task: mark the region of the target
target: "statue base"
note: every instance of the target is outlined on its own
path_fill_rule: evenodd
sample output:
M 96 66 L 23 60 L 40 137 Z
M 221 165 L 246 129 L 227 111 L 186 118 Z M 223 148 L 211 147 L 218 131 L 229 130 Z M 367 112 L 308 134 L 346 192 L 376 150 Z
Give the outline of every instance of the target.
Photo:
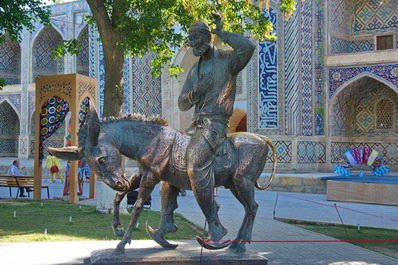
M 118 254 L 114 253 L 114 249 L 106 249 L 93 251 L 91 254 L 91 264 L 96 265 L 127 265 L 138 264 L 143 265 L 162 264 L 184 265 L 198 264 L 213 264 L 244 265 L 267 265 L 267 259 L 261 255 L 250 253 L 237 254 L 228 249 L 218 250 L 211 250 L 203 249 L 194 241 L 181 241 L 176 249 L 168 249 L 160 247 L 160 246 L 148 247 L 127 248 L 124 254 Z M 136 244 L 138 241 L 134 241 Z

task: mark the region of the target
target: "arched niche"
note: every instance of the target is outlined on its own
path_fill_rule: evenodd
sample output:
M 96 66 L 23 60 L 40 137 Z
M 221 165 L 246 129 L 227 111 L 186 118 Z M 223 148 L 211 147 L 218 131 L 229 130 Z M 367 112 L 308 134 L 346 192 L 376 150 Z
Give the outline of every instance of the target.
M 89 38 L 88 25 L 86 25 L 80 33 L 78 37 L 78 43 L 79 43 L 81 47 L 77 56 L 76 57 L 76 71 L 77 73 L 82 75 L 89 76 Z
M 62 57 L 54 60 L 54 56 L 53 49 L 63 44 L 63 39 L 60 33 L 56 29 L 48 27 L 43 27 L 35 39 L 33 43 L 32 52 L 32 71 L 33 81 L 35 81 L 36 77 L 43 76 L 48 76 L 60 74 L 64 73 L 64 58 Z
M 16 41 L 11 41 L 8 36 L 4 36 L 6 37 L 6 41 L 0 44 L 0 55 L 1 53 L 0 62 L 0 76 L 7 81 L 7 84 L 20 84 L 21 82 L 20 73 L 21 75 L 21 49 L 19 43 Z
M 371 76 L 363 75 L 339 89 L 332 98 L 330 110 L 330 135 L 336 137 L 342 137 L 348 140 L 353 138 L 364 137 L 383 137 L 387 136 L 396 137 L 398 130 L 398 95 L 394 87 Z M 385 106 L 384 102 L 388 102 L 389 106 Z
M 0 104 L 0 156 L 14 157 L 18 157 L 18 137 L 20 133 L 20 121 L 19 117 L 17 113 L 11 104 L 11 103 L 4 99 Z

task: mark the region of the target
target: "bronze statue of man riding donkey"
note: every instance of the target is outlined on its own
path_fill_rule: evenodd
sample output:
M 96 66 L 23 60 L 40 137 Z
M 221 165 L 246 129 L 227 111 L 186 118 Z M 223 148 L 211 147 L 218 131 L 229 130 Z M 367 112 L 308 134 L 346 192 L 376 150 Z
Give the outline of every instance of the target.
M 160 245 L 167 248 L 178 247 L 164 239 L 165 234 L 178 231 L 173 219 L 173 213 L 177 206 L 177 198 L 180 189 L 192 190 L 197 202 L 206 218 L 209 229 L 209 238 L 205 240 L 198 237 L 198 242 L 206 248 L 217 249 L 229 246 L 237 252 L 245 252 L 245 243 L 251 240 L 253 225 L 258 205 L 254 198 L 255 188 L 265 189 L 270 185 L 276 169 L 276 150 L 271 141 L 265 136 L 249 133 L 237 133 L 226 135 L 235 100 L 237 74 L 249 63 L 256 46 L 246 37 L 223 30 L 223 22 L 220 15 L 213 13 L 216 28 L 211 30 L 207 24 L 201 21 L 193 23 L 189 30 L 189 44 L 199 60 L 190 70 L 178 100 L 179 107 L 183 112 L 194 107 L 194 115 L 191 126 L 184 132 L 166 126 L 166 121 L 158 117 L 147 117 L 137 114 L 131 114 L 122 118 L 112 118 L 100 122 L 95 110 L 91 108 L 87 124 L 83 125 L 79 132 L 79 146 L 75 148 L 50 148 L 55 155 L 66 160 L 77 160 L 84 157 L 92 170 L 109 186 L 118 192 L 114 201 L 113 229 L 116 235 L 123 238 L 117 247 L 116 252 L 123 252 L 126 244 L 131 242 L 133 229 L 147 199 L 157 183 L 161 183 L 161 219 L 157 229 L 153 229 L 147 224 L 147 233 Z M 229 189 L 245 208 L 245 216 L 235 241 L 221 241 L 227 232 L 220 222 L 218 215 L 219 205 L 215 202 L 213 189 L 220 186 Z M 128 192 L 139 188 L 138 198 L 133 207 L 131 220 L 126 231 L 119 227 L 119 203 Z M 264 168 L 268 152 L 270 146 L 273 154 L 273 165 L 270 181 L 267 186 L 260 186 L 257 181 Z M 128 179 L 123 175 L 124 171 L 121 165 L 122 155 L 138 161 L 139 171 Z M 211 42 L 211 34 L 215 34 L 225 43 L 231 46 L 234 50 L 224 51 L 218 50 Z

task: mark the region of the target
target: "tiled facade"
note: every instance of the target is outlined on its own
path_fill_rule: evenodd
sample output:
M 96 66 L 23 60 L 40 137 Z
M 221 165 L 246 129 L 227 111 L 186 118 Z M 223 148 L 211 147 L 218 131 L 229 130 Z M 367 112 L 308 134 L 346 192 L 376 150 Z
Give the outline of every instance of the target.
M 398 129 L 398 61 L 392 60 L 398 51 L 398 22 L 396 1 L 335 0 L 331 1 L 319 0 L 309 1 L 297 1 L 296 12 L 288 19 L 278 12 L 277 1 L 271 1 L 271 9 L 264 14 L 275 24 L 276 41 L 260 41 L 251 61 L 239 77 L 243 93 L 248 98 L 238 99 L 245 102 L 249 131 L 266 135 L 275 141 L 280 168 L 294 171 L 330 170 L 346 149 L 365 144 L 379 150 L 390 164 L 398 169 L 398 148 L 396 144 Z M 33 152 L 30 115 L 34 112 L 34 92 L 33 77 L 38 75 L 77 72 L 98 79 L 100 105 L 103 105 L 104 72 L 102 46 L 97 40 L 99 34 L 82 19 L 90 11 L 85 1 L 53 5 L 52 30 L 37 24 L 33 34 L 25 32 L 21 43 L 7 43 L 0 46 L 0 57 L 0 74 L 10 77 L 10 83 L 19 85 L 16 91 L 0 91 L 0 101 L 10 105 L 20 119 L 19 140 L 0 140 L 0 146 L 5 146 L 4 150 L 19 149 L 18 154 Z M 151 54 L 141 58 L 126 57 L 123 69 L 124 93 L 123 112 L 139 112 L 147 115 L 168 113 L 177 120 L 169 123 L 178 125 L 183 119 L 175 104 L 185 75 L 178 80 L 171 78 L 154 79 L 151 75 L 150 60 L 156 55 Z M 83 47 L 79 55 L 51 61 L 49 48 L 58 42 L 76 36 Z M 394 48 L 389 51 L 376 51 L 376 36 L 394 34 Z M 183 48 L 175 59 L 187 67 L 193 64 L 194 57 Z M 381 57 L 385 59 L 377 61 L 360 60 L 356 56 L 367 58 Z M 50 138 L 51 144 L 62 145 L 62 139 Z M 329 63 L 336 56 L 341 59 L 344 63 Z M 352 61 L 344 61 L 350 56 L 356 57 Z M 30 69 L 20 73 L 16 69 Z

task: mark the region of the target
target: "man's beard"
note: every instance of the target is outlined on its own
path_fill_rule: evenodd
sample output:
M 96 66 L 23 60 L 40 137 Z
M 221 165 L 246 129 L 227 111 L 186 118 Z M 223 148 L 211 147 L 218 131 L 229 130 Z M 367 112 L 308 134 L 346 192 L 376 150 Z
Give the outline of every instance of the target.
M 193 54 L 196 56 L 201 56 L 206 52 L 207 52 L 210 46 L 208 43 L 203 43 L 205 44 L 198 45 L 194 47 L 193 48 Z

